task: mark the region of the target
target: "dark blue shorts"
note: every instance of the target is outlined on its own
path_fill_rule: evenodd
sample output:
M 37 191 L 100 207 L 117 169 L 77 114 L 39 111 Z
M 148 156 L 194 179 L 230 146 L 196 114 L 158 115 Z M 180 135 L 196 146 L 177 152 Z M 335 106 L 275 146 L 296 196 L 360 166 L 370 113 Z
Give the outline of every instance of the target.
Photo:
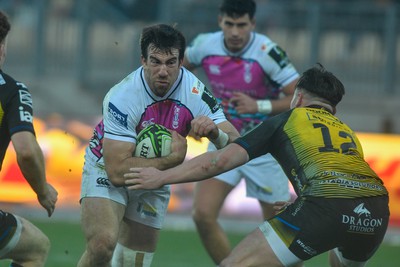
M 268 221 L 292 253 L 302 260 L 306 260 L 337 247 L 342 253 L 343 257 L 350 260 L 363 262 L 368 260 L 377 250 L 383 239 L 387 229 L 389 218 L 388 196 L 349 199 L 327 198 L 305 197 L 299 198 L 292 204 L 276 216 Z
M 14 215 L 0 210 L 0 251 L 6 246 L 15 233 L 17 228 L 17 221 Z

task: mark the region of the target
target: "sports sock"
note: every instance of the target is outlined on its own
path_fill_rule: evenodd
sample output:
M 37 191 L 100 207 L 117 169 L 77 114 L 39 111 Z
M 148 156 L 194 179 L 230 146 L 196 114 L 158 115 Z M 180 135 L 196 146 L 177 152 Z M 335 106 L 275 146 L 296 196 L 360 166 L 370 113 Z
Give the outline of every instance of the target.
M 114 251 L 114 252 L 112 260 L 112 266 L 116 266 L 129 267 L 133 266 L 144 267 L 150 267 L 153 257 L 154 253 L 148 252 L 138 251 L 132 250 L 118 243 L 117 244 L 117 245 Z

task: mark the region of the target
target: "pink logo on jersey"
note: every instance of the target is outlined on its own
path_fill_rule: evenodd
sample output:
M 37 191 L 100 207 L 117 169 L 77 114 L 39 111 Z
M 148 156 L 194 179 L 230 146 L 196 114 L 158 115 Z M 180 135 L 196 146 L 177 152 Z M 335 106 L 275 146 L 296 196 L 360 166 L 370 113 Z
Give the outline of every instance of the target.
M 146 108 L 144 112 L 136 129 L 136 132 L 140 132 L 144 127 L 146 125 L 153 123 L 161 124 L 167 128 L 177 131 L 180 135 L 185 136 L 189 133 L 193 116 L 189 109 L 180 102 L 175 100 L 167 99 L 167 100 L 156 102 Z

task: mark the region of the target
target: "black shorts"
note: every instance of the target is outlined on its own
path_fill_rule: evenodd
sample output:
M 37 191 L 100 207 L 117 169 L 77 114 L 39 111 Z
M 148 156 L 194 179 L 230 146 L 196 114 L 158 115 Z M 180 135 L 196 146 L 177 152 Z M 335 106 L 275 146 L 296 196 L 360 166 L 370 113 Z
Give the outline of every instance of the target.
M 14 235 L 17 229 L 17 221 L 14 215 L 0 210 L 0 251 L 5 247 Z
M 275 217 L 269 220 L 269 222 L 275 231 L 292 253 L 302 260 L 306 260 L 337 247 L 342 253 L 343 257 L 350 260 L 363 262 L 368 260 L 378 248 L 384 237 L 388 225 L 389 217 L 388 196 L 380 196 L 376 197 L 350 199 L 303 197 L 298 199 Z

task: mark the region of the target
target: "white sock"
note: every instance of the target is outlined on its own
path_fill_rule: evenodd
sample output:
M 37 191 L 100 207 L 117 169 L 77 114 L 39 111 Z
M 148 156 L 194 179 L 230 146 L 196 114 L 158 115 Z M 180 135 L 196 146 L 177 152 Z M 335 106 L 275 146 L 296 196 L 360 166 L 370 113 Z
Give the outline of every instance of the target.
M 141 251 L 135 251 L 128 248 L 118 243 L 117 242 L 116 248 L 115 248 L 112 260 L 112 267 L 150 267 L 154 254 L 154 253 L 147 252 Z

